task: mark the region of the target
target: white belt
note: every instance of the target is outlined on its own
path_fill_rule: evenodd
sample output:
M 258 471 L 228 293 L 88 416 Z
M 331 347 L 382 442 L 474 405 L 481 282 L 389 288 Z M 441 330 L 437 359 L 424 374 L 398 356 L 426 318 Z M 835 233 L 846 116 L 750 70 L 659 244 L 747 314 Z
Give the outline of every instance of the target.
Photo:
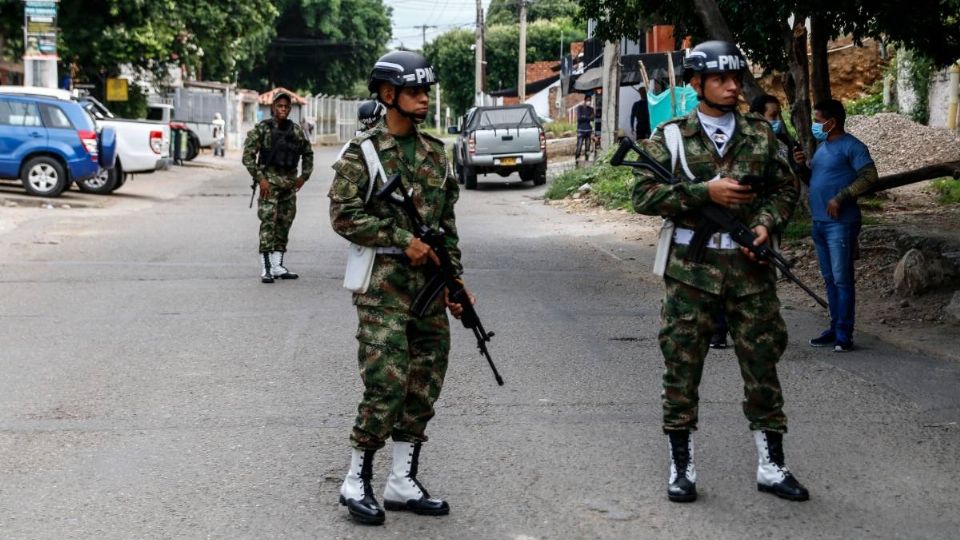
M 400 248 L 396 247 L 376 247 L 376 254 L 387 255 L 400 255 L 404 254 L 404 250 Z
M 739 249 L 739 245 L 726 233 L 716 233 L 711 235 L 706 244 L 706 248 L 724 250 Z M 674 242 L 681 245 L 689 245 L 695 232 L 691 229 L 681 228 L 677 227 L 674 232 Z

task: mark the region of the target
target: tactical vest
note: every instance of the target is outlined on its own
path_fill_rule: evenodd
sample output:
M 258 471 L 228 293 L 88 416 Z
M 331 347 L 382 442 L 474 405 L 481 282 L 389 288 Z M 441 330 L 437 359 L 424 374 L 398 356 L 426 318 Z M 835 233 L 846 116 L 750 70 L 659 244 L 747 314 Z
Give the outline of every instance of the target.
M 289 121 L 281 122 L 282 126 L 274 126 L 270 133 L 271 139 L 271 144 L 269 148 L 263 148 L 262 144 L 258 162 L 262 165 L 282 170 L 291 170 L 296 169 L 300 158 L 300 144 L 293 127 L 293 123 Z

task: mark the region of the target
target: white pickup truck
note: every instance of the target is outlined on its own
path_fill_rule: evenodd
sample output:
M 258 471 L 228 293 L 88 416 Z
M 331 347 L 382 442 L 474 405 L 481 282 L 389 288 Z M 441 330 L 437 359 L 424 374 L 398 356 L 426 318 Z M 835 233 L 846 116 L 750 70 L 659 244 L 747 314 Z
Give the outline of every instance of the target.
M 187 152 L 184 158 L 189 161 L 195 158 L 199 153 L 200 148 L 210 148 L 215 142 L 214 125 L 210 122 L 202 122 L 174 120 L 174 106 L 169 104 L 151 103 L 148 106 L 147 119 L 164 123 L 174 127 L 178 125 L 187 130 L 188 141 L 187 146 Z
M 15 86 L 3 86 L 1 91 L 5 93 L 26 93 L 51 97 L 67 101 L 77 101 L 95 121 L 98 128 L 109 126 L 115 130 L 117 143 L 117 156 L 115 168 L 109 170 L 101 169 L 97 176 L 84 181 L 84 190 L 100 194 L 107 194 L 119 188 L 133 174 L 151 173 L 158 169 L 167 169 L 173 164 L 170 155 L 170 130 L 168 125 L 157 122 L 122 119 L 116 117 L 101 103 L 91 96 L 81 97 L 67 90 L 47 88 Z
M 115 116 L 101 103 L 94 98 L 88 96 L 80 99 L 80 103 L 96 120 L 98 125 L 113 126 L 117 134 L 118 146 L 117 166 L 111 171 L 102 173 L 103 192 L 110 192 L 120 187 L 130 175 L 149 173 L 170 168 L 172 161 L 170 154 L 170 128 L 163 123 L 140 120 L 123 119 Z

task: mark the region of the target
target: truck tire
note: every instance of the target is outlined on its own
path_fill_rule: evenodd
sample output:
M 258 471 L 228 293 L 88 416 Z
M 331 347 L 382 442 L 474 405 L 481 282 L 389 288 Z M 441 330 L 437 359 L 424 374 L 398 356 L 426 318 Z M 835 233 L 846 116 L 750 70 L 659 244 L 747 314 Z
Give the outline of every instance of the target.
M 467 165 L 463 165 L 462 168 L 464 185 L 467 190 L 475 190 L 477 187 L 477 174 L 473 168 Z
M 464 174 L 463 167 L 455 158 L 454 163 L 454 173 L 456 177 L 459 184 L 464 184 Z
M 77 185 L 80 190 L 87 193 L 91 193 L 103 195 L 111 193 L 116 188 L 118 173 L 118 169 L 115 167 L 109 170 L 101 168 L 96 175 L 86 179 L 78 181 Z
M 69 186 L 70 182 L 63 165 L 56 159 L 48 156 L 37 156 L 30 159 L 21 167 L 21 180 L 26 191 L 31 195 L 43 197 L 57 197 Z
M 533 185 L 536 186 L 545 185 L 547 178 L 547 163 L 542 164 L 537 166 L 533 178 Z
M 201 146 L 200 145 L 200 141 L 197 135 L 191 131 L 188 131 L 187 134 L 188 138 L 187 147 L 187 153 L 184 157 L 185 161 L 190 161 L 196 158 L 199 154 Z

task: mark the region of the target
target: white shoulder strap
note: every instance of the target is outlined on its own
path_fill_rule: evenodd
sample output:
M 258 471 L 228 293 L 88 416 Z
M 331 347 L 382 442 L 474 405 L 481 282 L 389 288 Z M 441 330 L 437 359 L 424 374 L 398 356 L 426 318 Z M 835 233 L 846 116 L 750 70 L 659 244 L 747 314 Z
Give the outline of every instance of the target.
M 361 142 L 360 146 L 364 156 L 369 176 L 367 191 L 364 202 L 369 202 L 378 176 L 382 182 L 386 183 L 386 175 L 379 158 L 375 147 L 370 139 L 366 139 Z
M 679 158 L 682 169 L 690 181 L 694 180 L 695 176 L 690 170 L 686 158 L 681 133 L 678 125 L 674 123 L 670 123 L 663 126 L 663 134 L 666 145 L 671 155 L 671 171 L 675 173 L 677 163 Z

